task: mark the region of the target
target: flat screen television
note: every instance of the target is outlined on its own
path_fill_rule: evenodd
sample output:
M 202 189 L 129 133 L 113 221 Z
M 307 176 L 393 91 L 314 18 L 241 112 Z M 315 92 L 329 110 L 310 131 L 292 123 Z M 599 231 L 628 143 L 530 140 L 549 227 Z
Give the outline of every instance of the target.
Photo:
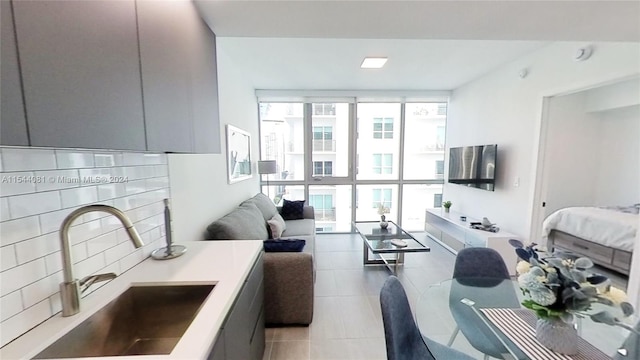
M 491 191 L 494 191 L 495 184 L 497 149 L 497 144 L 489 145 L 467 146 L 461 147 L 450 147 L 448 182 Z

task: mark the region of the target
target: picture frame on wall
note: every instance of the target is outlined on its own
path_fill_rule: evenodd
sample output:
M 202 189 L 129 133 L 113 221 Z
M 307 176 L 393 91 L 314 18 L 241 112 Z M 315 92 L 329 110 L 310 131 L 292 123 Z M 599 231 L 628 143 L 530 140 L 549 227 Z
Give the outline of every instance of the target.
M 251 135 L 247 132 L 228 124 L 226 126 L 227 164 L 228 182 L 231 184 L 248 179 L 252 177 L 251 160 Z

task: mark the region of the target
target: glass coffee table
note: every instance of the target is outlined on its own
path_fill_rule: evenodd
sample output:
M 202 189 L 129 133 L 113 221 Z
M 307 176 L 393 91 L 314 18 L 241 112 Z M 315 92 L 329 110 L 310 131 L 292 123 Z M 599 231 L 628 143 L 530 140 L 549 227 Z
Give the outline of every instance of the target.
M 359 233 L 363 240 L 363 265 L 378 264 L 376 265 L 385 264 L 393 274 L 397 274 L 397 267 L 404 263 L 404 254 L 408 252 L 430 252 L 431 249 L 417 240 L 415 238 L 392 221 L 388 221 L 388 226 L 385 230 L 381 228 L 378 221 L 357 221 L 352 224 L 353 231 Z M 394 245 L 398 240 L 402 240 L 407 246 L 402 246 Z

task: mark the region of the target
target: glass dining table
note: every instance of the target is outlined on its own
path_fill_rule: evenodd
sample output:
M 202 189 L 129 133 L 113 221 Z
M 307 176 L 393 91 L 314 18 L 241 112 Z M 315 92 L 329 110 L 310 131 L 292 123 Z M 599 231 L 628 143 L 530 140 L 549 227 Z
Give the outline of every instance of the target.
M 531 311 L 520 306 L 524 297 L 516 281 L 494 278 L 456 278 L 429 286 L 418 298 L 415 309 L 416 322 L 422 335 L 446 345 L 453 337 L 454 332 L 460 330 L 450 347 L 477 358 L 488 356 L 496 358 L 523 360 L 527 359 L 540 360 L 554 358 L 547 355 L 538 355 L 522 343 L 521 339 L 509 332 L 512 323 L 505 326 L 496 320 L 495 313 L 506 312 L 516 315 L 517 323 L 522 319 L 523 328 L 528 320 L 530 326 L 535 330 L 535 317 Z M 579 338 L 579 354 L 567 359 L 596 359 L 635 360 L 640 359 L 640 337 L 621 327 L 596 323 L 585 317 L 577 322 Z M 640 322 L 629 320 L 634 327 L 640 330 Z

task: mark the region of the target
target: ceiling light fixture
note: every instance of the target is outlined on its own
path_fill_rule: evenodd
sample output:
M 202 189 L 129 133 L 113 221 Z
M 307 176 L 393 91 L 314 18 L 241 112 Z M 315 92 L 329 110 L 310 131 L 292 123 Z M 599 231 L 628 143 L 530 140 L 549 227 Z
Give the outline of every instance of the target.
M 366 69 L 382 68 L 385 64 L 387 62 L 387 58 L 385 57 L 365 57 L 361 65 L 361 68 Z

